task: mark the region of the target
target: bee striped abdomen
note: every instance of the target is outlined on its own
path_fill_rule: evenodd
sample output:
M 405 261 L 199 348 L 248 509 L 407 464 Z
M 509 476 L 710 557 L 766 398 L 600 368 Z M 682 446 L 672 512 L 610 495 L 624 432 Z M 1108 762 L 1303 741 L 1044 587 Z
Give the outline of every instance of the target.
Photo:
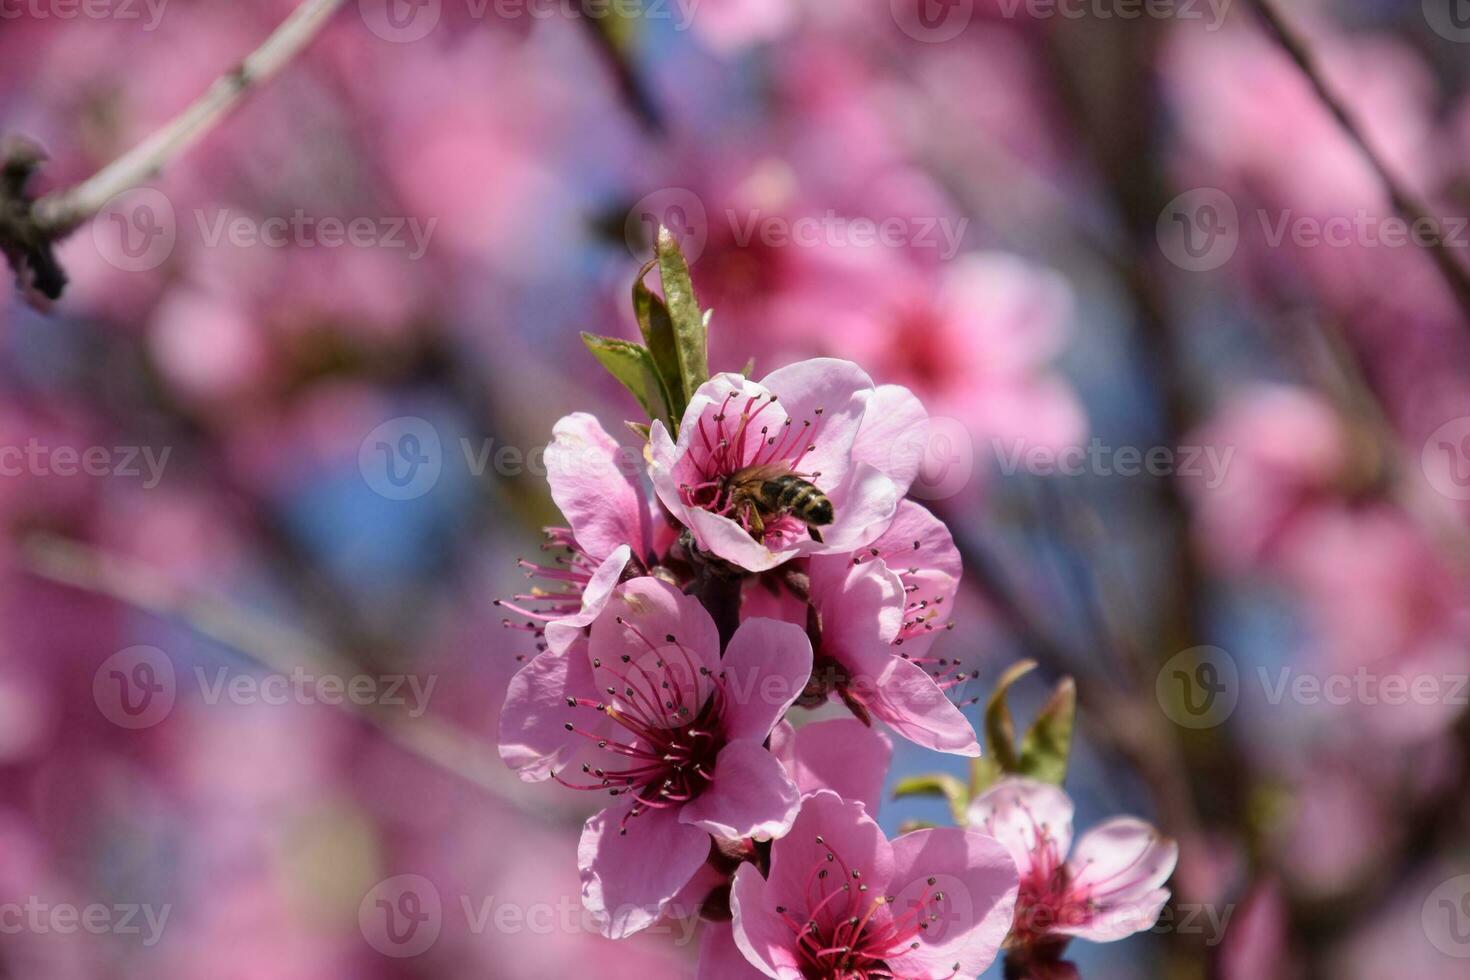
M 763 503 L 773 511 L 789 512 L 808 525 L 822 526 L 831 523 L 834 515 L 831 503 L 821 491 L 810 483 L 798 477 L 788 474 L 765 481 L 761 488 Z

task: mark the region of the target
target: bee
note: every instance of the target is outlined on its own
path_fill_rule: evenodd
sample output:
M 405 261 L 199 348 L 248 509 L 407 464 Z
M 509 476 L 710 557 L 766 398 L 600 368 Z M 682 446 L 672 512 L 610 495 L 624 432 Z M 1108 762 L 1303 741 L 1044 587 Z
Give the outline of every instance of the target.
M 819 542 L 823 540 L 818 528 L 832 523 L 834 516 L 833 504 L 816 486 L 796 474 L 784 462 L 747 466 L 730 475 L 725 482 L 728 498 L 734 511 L 757 540 L 763 537 L 765 519 L 788 513 L 805 523 L 813 539 Z

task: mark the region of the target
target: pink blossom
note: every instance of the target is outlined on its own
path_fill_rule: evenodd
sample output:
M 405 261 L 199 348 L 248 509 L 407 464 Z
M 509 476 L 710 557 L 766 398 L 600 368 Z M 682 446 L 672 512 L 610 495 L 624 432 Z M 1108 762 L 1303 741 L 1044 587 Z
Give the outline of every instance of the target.
M 934 640 L 947 626 L 946 616 L 958 590 L 962 564 L 949 531 L 923 506 L 905 500 L 888 529 L 867 548 L 853 555 L 813 557 L 810 566 L 811 600 L 818 613 L 822 631 L 816 673 L 846 703 L 887 723 L 900 735 L 924 747 L 969 756 L 981 754 L 972 725 L 950 699 L 948 691 L 972 678 L 956 661 L 928 655 Z
M 771 736 L 770 750 L 782 763 L 802 794 L 807 795 L 821 789 L 832 790 L 845 799 L 861 803 L 874 815 L 878 812 L 892 757 L 893 747 L 888 737 L 854 718 L 836 718 L 805 724 L 798 728 L 784 721 L 777 725 Z
M 762 974 L 784 980 L 892 977 L 925 980 L 977 975 L 995 959 L 1012 920 L 1017 894 L 1017 868 L 1004 847 L 990 836 L 955 828 L 920 830 L 889 841 L 862 805 L 823 789 L 806 797 L 790 834 L 772 844 L 770 871 L 764 879 L 755 865 L 743 865 L 736 874 L 732 891 L 733 936 L 740 951 Z M 705 976 L 740 976 L 706 972 Z
M 1076 937 L 1098 942 L 1114 941 L 1152 927 L 1170 895 L 1163 886 L 1174 870 L 1178 852 L 1176 843 L 1161 837 L 1151 825 L 1131 817 L 1114 818 L 1083 834 L 1071 856 L 1073 803 L 1060 787 L 1020 777 L 1007 777 L 970 803 L 969 826 L 980 828 L 1003 843 L 1017 863 L 1021 882 L 1011 946 L 1030 951 L 1056 946 Z
M 888 523 L 916 473 L 928 418 L 912 394 L 901 388 L 878 389 L 861 369 L 847 361 L 819 357 L 780 368 L 758 383 L 727 372 L 701 385 L 686 409 L 676 442 L 661 421 L 652 424 L 652 480 L 662 502 L 692 533 L 699 548 L 750 571 L 765 571 L 799 555 L 848 553 L 869 543 Z M 759 523 L 755 513 L 730 494 L 730 477 L 752 465 L 786 468 L 820 488 L 831 503 L 831 520 L 815 535 L 795 516 L 783 515 Z
M 558 421 L 545 457 L 552 496 L 571 526 L 546 528 L 543 549 L 560 551 L 553 564 L 538 564 L 522 559 L 519 563 L 532 579 L 541 578 L 553 587 L 539 587 L 496 604 L 526 618 L 523 624 L 506 619 L 505 624 L 544 637 L 549 649 L 565 652 L 600 613 L 625 570 L 648 568 L 654 561 L 654 514 L 625 452 L 592 415 L 574 412 Z
M 650 926 L 707 859 L 711 834 L 724 839 L 777 837 L 792 826 L 800 795 L 778 760 L 762 746 L 775 725 L 809 680 L 811 645 L 800 628 L 769 620 L 748 620 L 733 634 L 722 660 L 716 624 L 697 600 L 654 578 L 637 578 L 616 587 L 585 641 L 578 639 L 566 653 L 543 652 L 512 679 L 501 718 L 501 756 L 527 780 L 552 779 L 573 788 L 609 793 L 621 799 L 586 822 L 579 850 L 584 902 L 606 935 L 616 939 Z

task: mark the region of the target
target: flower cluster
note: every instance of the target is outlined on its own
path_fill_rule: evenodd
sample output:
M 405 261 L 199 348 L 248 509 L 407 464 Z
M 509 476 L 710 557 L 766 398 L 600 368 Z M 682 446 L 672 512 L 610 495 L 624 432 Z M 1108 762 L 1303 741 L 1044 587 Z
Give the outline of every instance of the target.
M 924 748 L 978 758 L 980 743 L 958 700 L 973 674 L 933 650 L 960 587 L 961 559 L 945 523 L 909 497 L 927 440 L 928 413 L 908 388 L 877 384 L 854 363 L 829 357 L 800 361 L 756 379 L 706 370 L 707 319 L 697 307 L 678 246 L 661 234 L 658 258 L 665 299 L 635 284 L 635 307 L 647 346 L 587 335 L 588 348 L 649 410 L 641 452 L 629 453 L 589 414 L 571 414 L 557 423 L 546 457 L 551 492 L 568 525 L 546 530 L 545 563 L 521 562 L 535 585 L 502 603 L 506 625 L 534 635 L 538 652 L 512 677 L 500 718 L 500 756 L 524 779 L 606 794 L 612 802 L 585 822 L 578 851 L 583 903 L 605 936 L 623 939 L 669 917 L 704 919 L 701 977 L 854 978 L 948 978 L 977 975 L 1006 947 L 1009 963 L 1050 971 L 1071 934 L 1105 940 L 1146 928 L 1158 917 L 1174 851 L 1143 824 L 1112 825 L 1083 839 L 1077 864 L 1063 865 L 1071 807 L 1057 787 L 1005 778 L 972 802 L 967 827 L 919 829 L 890 841 L 874 822 L 893 747 L 875 722 Z M 803 723 L 794 710 L 843 705 L 853 716 Z M 998 692 L 1023 672 L 1013 667 Z
M 959 587 L 961 560 L 944 523 L 905 495 L 918 470 L 928 416 L 907 388 L 877 385 L 852 362 L 816 358 L 780 369 L 757 382 L 738 374 L 716 374 L 693 389 L 678 420 L 653 419 L 643 456 L 630 455 L 588 414 L 571 414 L 557 424 L 547 455 L 550 489 L 569 526 L 547 529 L 545 564 L 522 563 L 538 584 L 502 604 L 508 625 L 534 634 L 539 652 L 512 679 L 500 717 L 500 755 L 524 779 L 608 794 L 612 802 L 586 822 L 578 851 L 584 904 L 607 937 L 626 938 L 669 915 L 705 918 L 700 975 L 826 978 L 975 976 L 1007 943 L 1058 949 L 1060 934 L 1109 939 L 1153 924 L 1173 858 L 1151 851 L 1123 894 L 1106 872 L 1127 865 L 1133 840 L 1119 833 L 1099 840 L 1078 870 L 1056 864 L 1066 836 L 1059 788 L 1021 789 L 1007 781 L 974 802 L 973 828 L 928 828 L 889 841 L 874 821 L 892 747 L 873 721 L 926 748 L 972 757 L 981 754 L 974 728 L 954 699 L 971 674 L 932 652 Z M 793 725 L 787 714 L 831 702 L 847 706 L 853 717 Z M 1019 815 L 1045 812 L 1047 830 L 1017 830 Z M 1139 914 L 1119 921 L 1107 900 L 1120 893 Z M 1068 913 L 1040 927 L 1033 913 L 1044 906 Z M 1135 909 L 1141 881 L 1153 907 Z

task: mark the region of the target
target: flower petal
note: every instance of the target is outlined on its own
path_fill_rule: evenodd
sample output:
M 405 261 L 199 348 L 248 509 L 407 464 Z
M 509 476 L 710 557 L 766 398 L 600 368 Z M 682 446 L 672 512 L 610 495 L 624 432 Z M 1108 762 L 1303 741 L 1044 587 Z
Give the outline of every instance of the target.
M 978 757 L 981 751 L 972 724 L 948 698 L 942 688 L 919 665 L 893 655 L 884 670 L 876 675 L 855 675 L 852 680 L 854 691 L 875 717 L 880 718 L 899 734 L 919 745 L 938 751 L 972 757 Z
M 893 877 L 894 857 L 887 838 L 860 802 L 844 800 L 829 790 L 820 790 L 803 798 L 800 812 L 789 833 L 774 842 L 766 894 L 773 904 L 787 908 L 799 920 L 810 904 L 813 870 L 840 866 L 828 856 L 835 854 L 848 869 L 859 871 L 871 895 L 883 895 Z M 843 882 L 834 880 L 833 887 L 839 887 Z
M 778 396 L 780 406 L 796 426 L 812 421 L 814 448 L 802 457 L 799 468 L 802 472 L 822 474 L 818 484 L 824 488 L 846 484 L 853 462 L 853 450 L 874 386 L 870 377 L 852 362 L 833 358 L 813 358 L 788 365 L 770 373 L 761 382 L 761 386 Z
M 1177 843 L 1161 836 L 1152 825 L 1133 817 L 1120 817 L 1106 822 L 1090 830 L 1081 837 L 1068 865 L 1072 872 L 1071 887 L 1089 897 L 1097 906 L 1096 916 L 1090 921 L 1076 926 L 1058 927 L 1057 931 L 1100 942 L 1118 939 L 1153 926 L 1169 893 L 1162 887 L 1174 870 L 1178 854 Z
M 726 649 L 720 668 L 726 698 L 723 716 L 726 736 L 731 739 L 752 739 L 761 743 L 805 688 L 812 671 L 812 646 L 804 629 L 793 624 L 759 618 L 745 621 L 735 632 Z
M 936 891 L 944 896 L 928 906 L 934 915 L 916 937 L 920 947 L 886 961 L 895 974 L 917 977 L 975 976 L 992 964 L 1013 922 L 1019 879 L 1016 866 L 1006 848 L 992 837 L 951 827 L 915 831 L 892 842 L 895 865 L 894 876 L 889 892 L 897 897 L 898 916 Z
M 929 427 L 928 414 L 921 402 L 909 389 L 896 385 L 881 385 L 870 398 L 854 446 L 854 458 L 879 470 L 893 481 L 900 497 L 906 493 L 919 472 L 926 452 Z
M 853 718 L 839 718 L 806 724 L 797 729 L 786 723 L 777 725 L 771 736 L 771 751 L 785 766 L 802 794 L 808 794 L 824 788 L 832 790 L 845 799 L 863 803 L 870 814 L 877 815 L 892 756 L 892 742 L 887 736 Z
M 567 729 L 567 723 L 595 731 L 598 724 L 605 722 L 604 716 L 589 709 L 568 707 L 568 697 L 597 699 L 596 687 L 584 643 L 565 653 L 543 652 L 520 669 L 510 682 L 499 720 L 499 751 L 501 758 L 526 781 L 542 781 L 566 764 L 578 748 L 590 740 Z
M 560 419 L 554 427 L 554 438 L 546 451 L 547 473 L 553 499 L 568 521 L 579 546 L 594 557 L 605 557 L 620 545 L 630 545 L 641 558 L 648 556 L 651 532 L 635 468 L 639 457 L 623 447 L 604 430 L 594 415 L 575 412 Z
M 706 832 L 680 822 L 675 809 L 648 809 L 622 822 L 632 805 L 631 801 L 601 811 L 585 823 L 578 850 L 583 903 L 606 938 L 622 939 L 655 923 L 675 895 L 692 878 L 709 855 L 710 841 Z
M 732 922 L 705 922 L 702 929 L 696 980 L 758 980 L 767 974 L 751 965 L 736 943 Z
M 823 542 L 805 541 L 800 543 L 803 553 L 828 554 L 849 553 L 868 545 L 890 524 L 896 512 L 901 495 L 897 487 L 889 477 L 870 465 L 860 462 L 851 468 L 849 479 L 828 494 L 833 506 L 835 517 L 832 524 L 822 529 Z
M 594 572 L 583 590 L 580 610 L 576 613 L 548 623 L 545 632 L 548 648 L 554 652 L 565 652 L 602 611 L 632 557 L 629 545 L 621 545 L 613 550 Z
M 1055 843 L 1057 858 L 1064 857 L 1071 848 L 1074 807 L 1068 795 L 1059 786 L 1021 777 L 1009 777 L 1001 780 L 970 803 L 968 811 L 969 826 L 990 835 L 1007 847 L 1023 876 L 1031 869 L 1039 841 L 1045 834 Z
M 802 975 L 794 949 L 795 934 L 775 911 L 776 902 L 769 898 L 770 888 L 754 865 L 745 862 L 734 875 L 731 896 L 732 920 L 731 925 L 734 941 L 747 962 L 759 970 L 762 975 L 780 980 L 800 980 Z
M 751 837 L 766 839 L 778 837 L 789 830 L 800 806 L 800 794 L 780 762 L 756 740 L 737 740 L 726 745 L 718 755 L 712 782 L 698 797 L 682 808 L 680 821 L 697 826 L 716 836 L 732 839 Z

